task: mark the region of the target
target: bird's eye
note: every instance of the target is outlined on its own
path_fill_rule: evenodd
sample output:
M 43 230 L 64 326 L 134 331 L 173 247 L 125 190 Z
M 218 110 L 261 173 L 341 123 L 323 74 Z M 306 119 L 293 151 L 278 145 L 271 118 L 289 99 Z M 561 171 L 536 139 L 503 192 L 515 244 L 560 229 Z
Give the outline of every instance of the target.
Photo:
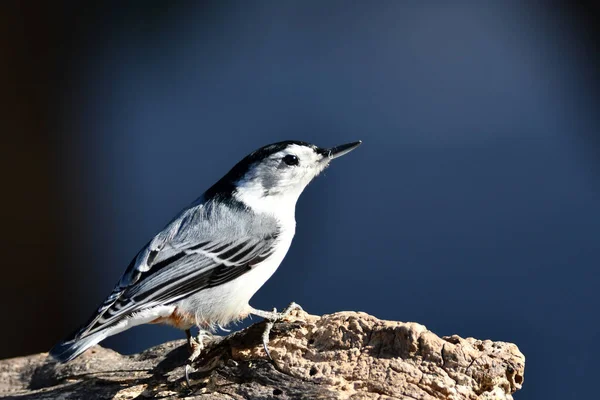
M 284 157 L 283 156 L 283 161 L 289 166 L 294 166 L 299 164 L 299 160 L 298 157 L 294 155 L 289 154 Z

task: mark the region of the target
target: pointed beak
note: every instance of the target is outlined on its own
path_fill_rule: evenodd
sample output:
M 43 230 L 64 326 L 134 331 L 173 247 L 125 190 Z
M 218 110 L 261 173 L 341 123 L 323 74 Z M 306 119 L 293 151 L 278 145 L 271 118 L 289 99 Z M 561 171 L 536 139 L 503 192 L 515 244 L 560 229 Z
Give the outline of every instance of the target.
M 323 151 L 324 156 L 328 157 L 330 161 L 331 160 L 342 156 L 348 153 L 358 147 L 363 141 L 354 142 L 337 146 L 327 149 Z

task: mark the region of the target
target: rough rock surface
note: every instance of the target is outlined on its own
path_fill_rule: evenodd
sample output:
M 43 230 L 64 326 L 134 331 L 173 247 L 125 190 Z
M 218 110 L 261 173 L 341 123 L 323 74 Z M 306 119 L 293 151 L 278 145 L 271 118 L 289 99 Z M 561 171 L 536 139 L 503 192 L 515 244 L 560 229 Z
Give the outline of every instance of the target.
M 57 365 L 47 359 L 46 353 L 0 361 L 0 398 L 27 399 L 135 399 L 153 398 L 230 399 L 511 399 L 514 392 L 522 387 L 525 358 L 515 344 L 454 336 L 440 338 L 420 324 L 384 321 L 363 313 L 343 312 L 318 317 L 301 312 L 294 313 L 287 321 L 275 325 L 271 333 L 270 350 L 275 363 L 269 362 L 260 343 L 265 323 L 259 323 L 223 339 L 215 338 L 192 376 L 193 390 L 188 390 L 183 380 L 183 367 L 189 351 L 183 340 L 164 344 L 127 357 L 97 345 L 69 364 Z

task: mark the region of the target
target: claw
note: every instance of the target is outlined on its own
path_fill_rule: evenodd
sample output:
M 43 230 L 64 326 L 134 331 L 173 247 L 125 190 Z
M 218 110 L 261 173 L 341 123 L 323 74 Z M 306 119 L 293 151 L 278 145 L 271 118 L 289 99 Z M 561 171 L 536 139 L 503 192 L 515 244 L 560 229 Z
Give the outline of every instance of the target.
M 274 321 L 268 321 L 266 324 L 265 329 L 262 335 L 263 347 L 268 357 L 272 362 L 274 360 L 273 359 L 268 348 L 269 337 L 271 330 L 274 325 Z
M 185 380 L 189 390 L 193 390 L 192 389 L 191 383 L 189 378 L 189 374 L 192 369 L 191 365 L 188 362 L 185 367 Z
M 291 302 L 280 314 L 275 307 L 272 312 L 259 310 L 251 308 L 250 313 L 266 319 L 266 324 L 265 329 L 262 335 L 263 347 L 268 357 L 271 361 L 274 361 L 272 357 L 268 348 L 269 339 L 269 335 L 274 325 L 274 323 L 280 321 L 290 315 L 292 311 L 297 310 L 302 310 L 301 306 L 294 302 Z
M 204 348 L 204 339 L 207 335 L 205 331 L 200 331 L 196 339 L 192 337 L 188 330 L 186 334 L 188 338 L 188 343 L 190 347 L 191 354 L 187 361 L 185 368 L 185 378 L 187 386 L 191 391 L 191 385 L 189 375 L 193 370 L 192 363 L 199 357 L 201 353 Z
M 283 311 L 281 314 L 283 318 L 284 317 L 290 315 L 292 311 L 297 310 L 303 311 L 303 308 L 298 304 L 294 302 L 291 302 Z

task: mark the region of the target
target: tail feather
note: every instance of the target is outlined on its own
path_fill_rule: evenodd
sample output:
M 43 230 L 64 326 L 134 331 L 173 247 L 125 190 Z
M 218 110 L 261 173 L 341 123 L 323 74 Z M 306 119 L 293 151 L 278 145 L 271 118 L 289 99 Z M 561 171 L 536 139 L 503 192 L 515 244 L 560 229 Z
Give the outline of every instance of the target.
M 105 326 L 100 330 L 90 334 L 88 329 L 91 324 L 95 322 L 95 318 L 89 323 L 52 348 L 49 354 L 55 359 L 60 362 L 67 362 L 75 358 L 91 347 L 97 344 L 106 338 L 135 326 L 151 322 L 162 317 L 167 317 L 171 315 L 176 307 L 173 306 L 157 306 L 159 307 L 150 308 L 131 315 L 123 315 L 115 321 Z
M 72 360 L 81 354 L 89 348 L 97 344 L 108 336 L 107 332 L 101 331 L 94 334 L 80 338 L 76 337 L 72 339 L 61 342 L 54 346 L 50 351 L 49 355 L 59 362 L 64 363 Z

